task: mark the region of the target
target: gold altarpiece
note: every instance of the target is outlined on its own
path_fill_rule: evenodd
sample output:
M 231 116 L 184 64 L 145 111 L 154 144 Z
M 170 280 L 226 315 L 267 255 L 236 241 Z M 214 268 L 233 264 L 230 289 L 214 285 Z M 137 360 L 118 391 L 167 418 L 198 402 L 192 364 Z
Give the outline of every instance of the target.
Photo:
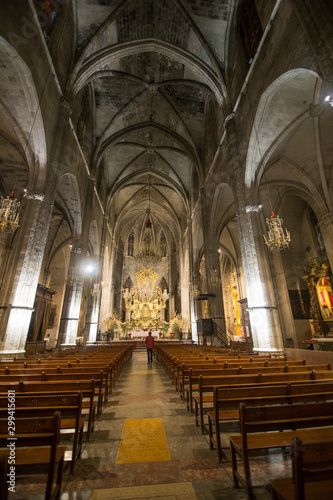
M 311 332 L 313 337 L 333 337 L 333 310 L 332 279 L 332 275 L 329 264 L 327 260 L 319 262 L 317 259 L 314 259 L 309 266 L 305 268 L 306 275 L 302 277 L 307 284 L 310 295 L 310 322 Z
M 234 313 L 234 333 L 236 337 L 242 337 L 243 335 L 241 323 L 241 316 L 239 300 L 236 272 L 234 271 L 230 273 L 230 283 L 228 289 L 231 291 L 233 309 Z
M 151 268 L 153 267 L 146 268 L 143 266 L 135 275 L 137 286 L 130 289 L 126 288 L 122 290 L 123 297 L 126 309 L 131 312 L 131 316 L 129 326 L 130 329 L 141 328 L 150 328 L 157 329 L 162 328 L 161 313 L 165 308 L 169 295 L 166 289 L 163 290 L 155 285 L 159 277 L 158 273 Z

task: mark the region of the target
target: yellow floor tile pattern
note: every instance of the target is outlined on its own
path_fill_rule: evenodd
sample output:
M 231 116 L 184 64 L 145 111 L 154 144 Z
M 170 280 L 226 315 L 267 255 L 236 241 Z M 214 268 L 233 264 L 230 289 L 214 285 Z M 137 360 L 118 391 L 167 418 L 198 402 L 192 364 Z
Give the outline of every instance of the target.
M 108 489 L 100 489 L 94 490 L 91 500 L 142 500 L 146 499 L 153 500 L 196 500 L 197 498 L 195 492 L 191 483 L 188 482 L 184 483 L 167 484 L 120 488 Z
M 127 419 L 125 420 L 116 460 L 116 464 L 149 462 L 170 461 L 171 459 L 162 418 L 146 418 L 144 419 Z

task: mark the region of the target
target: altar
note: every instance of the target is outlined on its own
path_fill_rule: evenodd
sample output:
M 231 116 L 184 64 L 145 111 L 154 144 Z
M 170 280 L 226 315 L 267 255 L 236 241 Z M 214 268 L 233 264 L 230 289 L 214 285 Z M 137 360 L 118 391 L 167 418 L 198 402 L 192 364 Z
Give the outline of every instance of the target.
M 131 338 L 141 337 L 144 338 L 148 336 L 149 330 L 145 329 L 136 329 L 129 332 Z M 159 338 L 159 330 L 154 330 L 152 329 L 150 330 L 153 337 Z

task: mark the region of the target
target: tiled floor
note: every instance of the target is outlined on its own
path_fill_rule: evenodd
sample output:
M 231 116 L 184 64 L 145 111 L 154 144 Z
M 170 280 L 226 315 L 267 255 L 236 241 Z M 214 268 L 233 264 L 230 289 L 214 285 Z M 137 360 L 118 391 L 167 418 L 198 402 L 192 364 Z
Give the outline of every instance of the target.
M 72 477 L 65 472 L 61 500 L 90 500 L 94 489 L 117 488 L 191 482 L 198 500 L 242 500 L 247 498 L 245 490 L 233 488 L 228 440 L 228 432 L 224 434 L 226 460 L 222 465 L 218 464 L 216 451 L 209 448 L 207 435 L 201 435 L 200 430 L 175 391 L 163 369 L 156 361 L 148 365 L 145 352 L 135 352 L 131 361 L 125 367 L 118 381 L 107 406 L 98 420 L 90 442 L 85 444 L 82 459 L 77 461 L 75 471 Z M 169 448 L 171 460 L 153 463 L 125 464 L 116 464 L 116 458 L 125 419 L 162 418 Z M 254 457 L 251 461 L 251 470 L 255 487 L 255 495 L 258 500 L 269 500 L 270 494 L 267 485 L 271 478 L 290 474 L 290 462 L 288 456 L 278 452 L 266 453 Z M 42 499 L 43 486 L 22 485 L 18 484 L 18 491 L 25 490 L 24 494 L 14 496 L 9 498 L 32 500 Z M 229 428 L 229 432 L 236 431 Z

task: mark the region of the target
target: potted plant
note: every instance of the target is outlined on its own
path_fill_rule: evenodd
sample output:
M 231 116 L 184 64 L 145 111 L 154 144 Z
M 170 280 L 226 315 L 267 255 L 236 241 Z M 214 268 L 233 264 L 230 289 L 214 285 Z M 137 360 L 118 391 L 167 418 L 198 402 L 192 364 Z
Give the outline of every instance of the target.
M 162 331 L 163 329 L 163 338 L 166 335 L 169 329 L 169 324 L 165 322 L 163 324 L 162 322 L 161 329 Z

